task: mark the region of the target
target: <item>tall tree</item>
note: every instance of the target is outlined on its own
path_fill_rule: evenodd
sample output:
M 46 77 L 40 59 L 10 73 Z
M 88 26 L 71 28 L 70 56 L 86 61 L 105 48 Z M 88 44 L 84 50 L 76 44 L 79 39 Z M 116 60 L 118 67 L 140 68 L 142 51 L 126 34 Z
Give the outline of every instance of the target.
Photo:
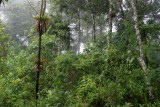
M 43 31 L 44 27 L 46 29 L 45 23 L 45 22 L 46 21 L 42 20 L 42 16 L 44 18 L 46 6 L 46 0 L 41 0 L 41 7 L 39 17 L 40 18 L 36 21 L 38 21 L 38 27 L 39 41 L 38 57 L 37 68 L 38 68 L 36 72 L 37 72 L 36 79 L 36 107 L 37 107 L 38 94 L 39 90 L 39 79 L 40 73 L 41 59 L 41 40 L 42 34 L 45 33 L 46 30 L 44 32 Z
M 132 7 L 134 12 L 134 20 L 135 24 L 134 25 L 136 33 L 138 44 L 139 58 L 140 63 L 144 72 L 146 80 L 148 78 L 147 73 L 147 68 L 144 58 L 144 56 L 142 48 L 143 45 L 142 44 L 141 36 L 138 24 L 138 19 L 137 8 L 135 2 L 135 0 L 131 0 Z M 153 96 L 151 91 L 149 89 L 149 93 L 150 99 L 153 99 Z M 150 85 L 150 83 L 147 83 L 147 85 Z
M 96 20 L 95 15 L 93 12 L 93 39 L 95 43 L 96 41 L 96 23 L 95 18 Z
M 107 38 L 108 44 L 109 49 L 110 47 L 110 41 L 112 30 L 112 26 L 113 12 L 113 5 L 112 0 L 109 0 L 109 15 L 108 13 L 109 21 L 109 33 Z
M 80 47 L 81 37 L 81 21 L 80 23 L 81 19 L 81 13 L 79 8 L 78 10 L 78 14 L 77 12 L 78 16 L 78 43 L 77 47 L 78 49 L 77 48 L 79 54 L 80 51 Z

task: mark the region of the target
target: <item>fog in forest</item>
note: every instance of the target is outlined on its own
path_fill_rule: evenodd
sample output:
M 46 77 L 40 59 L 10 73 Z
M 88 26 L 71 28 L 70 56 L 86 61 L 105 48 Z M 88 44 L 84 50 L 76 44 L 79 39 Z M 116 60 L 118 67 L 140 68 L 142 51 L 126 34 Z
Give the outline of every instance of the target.
M 160 107 L 160 25 L 160 0 L 0 0 L 0 107 Z

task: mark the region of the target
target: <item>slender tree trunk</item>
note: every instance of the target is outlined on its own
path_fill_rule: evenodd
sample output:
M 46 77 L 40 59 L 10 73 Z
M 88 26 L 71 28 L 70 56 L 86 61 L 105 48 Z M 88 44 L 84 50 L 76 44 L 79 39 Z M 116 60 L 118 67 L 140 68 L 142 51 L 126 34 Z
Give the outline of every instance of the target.
M 101 21 L 99 23 L 100 30 L 99 34 L 102 35 L 103 31 L 103 27 L 101 26 L 103 26 L 101 22 Z M 102 20 L 100 16 L 99 15 L 99 20 L 100 20 Z
M 113 19 L 112 15 L 113 17 L 113 12 L 112 8 L 113 4 L 112 5 L 112 0 L 109 0 L 109 7 L 110 5 L 109 12 L 109 34 L 107 38 L 108 46 L 109 49 L 110 47 L 110 41 L 112 30 L 112 17 Z
M 124 22 L 125 15 L 124 11 L 122 7 L 122 0 L 119 0 L 118 4 L 120 9 L 120 14 L 122 26 L 121 24 L 122 29 L 121 27 L 122 31 L 125 29 Z
M 138 18 L 136 4 L 135 6 L 134 0 L 131 0 L 133 9 L 134 9 L 134 20 L 135 24 L 134 24 L 136 32 L 138 44 L 139 46 L 139 60 L 142 66 L 144 72 L 147 73 L 147 68 L 146 64 L 144 60 L 144 56 L 142 48 L 142 44 L 140 31 L 138 25 Z
M 39 45 L 38 56 L 38 60 L 37 67 L 38 67 L 37 71 L 36 80 L 36 107 L 37 107 L 38 94 L 39 90 L 39 82 L 40 70 L 40 66 L 41 52 L 41 40 L 42 32 L 42 28 L 41 23 L 40 23 L 42 19 L 41 19 L 44 14 L 46 6 L 46 0 L 42 0 L 41 7 L 40 15 L 39 24 L 39 33 L 38 31 L 39 35 Z
M 122 0 L 119 0 L 118 2 L 121 13 L 121 18 L 124 19 L 124 15 L 125 17 L 124 12 L 124 11 L 122 7 Z
M 95 14 L 93 14 L 93 38 L 95 43 L 96 41 L 96 26 L 95 23 L 96 25 L 95 20 Z
M 139 49 L 139 60 L 145 75 L 146 80 L 148 78 L 147 73 L 147 68 L 144 58 L 144 56 L 142 48 L 142 44 L 140 31 L 138 25 L 138 18 L 137 9 L 135 4 L 135 0 L 131 0 L 132 7 L 134 11 L 134 20 L 135 24 L 134 24 L 137 37 L 138 44 L 139 48 L 138 51 Z M 150 100 L 153 100 L 154 98 L 151 91 L 149 89 L 149 94 Z M 150 83 L 147 83 L 147 86 L 150 86 Z
M 118 3 L 119 8 L 120 12 L 120 19 L 121 17 L 120 22 L 120 26 L 119 30 L 123 32 L 124 32 L 125 28 L 125 24 L 124 23 L 125 19 L 125 15 L 122 5 L 122 0 L 119 0 Z M 126 36 L 125 35 L 124 40 L 126 45 L 126 49 L 128 46 L 128 37 Z
M 103 32 L 103 28 L 101 24 L 100 26 L 100 34 L 101 36 Z
M 39 86 L 39 75 L 40 67 L 40 63 L 41 49 L 41 40 L 42 32 L 42 28 L 40 24 L 40 23 L 39 24 L 39 44 L 38 57 L 38 61 L 37 65 L 38 67 L 37 71 L 36 84 L 36 100 L 38 100 L 38 96 Z M 39 21 L 40 22 L 41 22 L 41 19 L 42 11 L 41 9 L 40 17 Z M 43 6 L 43 2 L 42 4 L 41 8 Z
M 79 54 L 80 51 L 80 47 L 81 35 L 81 25 L 80 21 L 81 19 L 80 14 L 80 10 L 78 8 L 78 47 L 77 45 L 78 49 L 77 49 Z
M 70 37 L 67 37 L 66 43 L 67 47 L 67 51 L 71 50 L 70 49 L 70 38 L 71 38 L 70 34 L 65 34 L 69 36 Z
M 86 42 L 90 41 L 89 40 L 89 28 L 88 25 L 86 31 L 87 41 Z

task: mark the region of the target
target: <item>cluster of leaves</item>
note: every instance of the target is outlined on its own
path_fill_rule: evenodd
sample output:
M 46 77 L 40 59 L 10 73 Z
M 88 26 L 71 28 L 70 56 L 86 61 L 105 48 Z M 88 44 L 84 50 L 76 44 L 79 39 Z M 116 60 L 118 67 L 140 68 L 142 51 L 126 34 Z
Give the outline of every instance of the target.
M 0 95 L 2 96 L 0 100 L 0 105 L 6 107 L 6 106 L 13 107 L 17 106 L 18 107 L 22 106 L 26 103 L 30 102 L 30 100 L 31 100 L 35 99 L 33 98 L 35 93 L 34 90 L 34 75 L 32 72 L 33 67 L 33 63 L 30 62 L 33 57 L 33 55 L 28 55 L 30 54 L 24 51 L 21 51 L 17 57 L 15 54 L 16 53 L 11 52 L 7 57 L 5 60 L 6 61 L 6 72 L 1 72 L 1 76 L 0 78 L 1 82 L 0 90 L 1 88 Z M 5 64 L 3 65 L 4 67 L 5 65 Z M 30 103 L 32 105 L 33 107 L 32 103 Z
M 41 16 L 41 21 L 49 21 L 52 20 L 48 17 L 46 16 Z M 40 20 L 40 16 L 39 15 L 37 16 L 32 17 L 37 20 Z

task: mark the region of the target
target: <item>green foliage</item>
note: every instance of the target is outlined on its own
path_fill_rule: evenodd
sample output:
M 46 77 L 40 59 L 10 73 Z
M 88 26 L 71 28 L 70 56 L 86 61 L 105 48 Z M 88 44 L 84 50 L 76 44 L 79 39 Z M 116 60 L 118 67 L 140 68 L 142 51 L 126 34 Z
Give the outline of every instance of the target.
M 48 61 L 43 65 L 43 69 L 40 73 L 39 84 L 39 98 L 37 101 L 38 107 L 133 107 L 159 107 L 160 103 L 160 72 L 159 64 L 160 60 L 159 47 L 159 25 L 152 20 L 150 20 L 145 23 L 142 21 L 139 22 L 139 26 L 144 46 L 143 47 L 143 51 L 145 54 L 145 59 L 148 69 L 146 75 L 149 77 L 146 79 L 138 60 L 139 54 L 137 51 L 137 40 L 133 24 L 133 20 L 129 18 L 132 10 L 128 7 L 125 12 L 128 16 L 121 22 L 114 22 L 118 32 L 112 33 L 111 44 L 110 48 L 107 48 L 107 37 L 106 33 L 98 33 L 99 28 L 98 27 L 105 24 L 106 18 L 108 11 L 108 0 L 58 0 L 54 1 L 53 9 L 59 7 L 60 11 L 52 12 L 57 14 L 51 15 L 50 27 L 46 33 L 47 34 L 42 35 L 42 47 L 41 58 Z M 36 73 L 34 70 L 36 65 L 33 59 L 37 59 L 38 42 L 38 38 L 33 29 L 28 34 L 28 43 L 26 50 L 21 49 L 22 44 L 13 44 L 12 47 L 9 43 L 10 37 L 5 34 L 4 24 L 0 23 L 0 89 L 0 106 L 5 107 L 35 107 L 36 105 L 35 95 L 36 95 L 35 89 Z M 95 15 L 96 24 L 100 21 L 101 25 L 96 25 L 96 30 L 97 39 L 95 43 L 90 42 L 86 45 L 83 53 L 77 54 L 71 51 L 71 44 L 73 45 L 77 43 L 71 38 L 71 27 L 68 26 L 72 23 L 69 18 L 77 14 L 79 11 L 80 19 L 72 21 L 77 23 L 80 22 L 81 26 L 80 30 L 84 33 L 91 33 L 93 29 L 88 28 L 91 27 L 85 23 L 89 22 L 92 27 L 92 21 L 89 16 Z M 154 98 L 153 102 L 149 100 L 148 90 L 152 91 Z M 117 12 L 119 12 L 115 4 L 116 0 L 114 2 L 113 9 Z M 136 5 L 142 4 L 143 6 L 148 5 L 146 1 L 140 3 Z M 67 21 L 63 13 L 69 13 Z M 50 20 L 48 17 L 42 17 L 42 20 Z M 88 32 L 83 28 L 82 23 L 87 27 Z M 148 14 L 152 11 L 147 10 L 144 14 Z M 13 34 L 21 34 L 22 32 L 17 33 L 17 29 Z M 150 88 L 145 84 L 148 82 L 150 83 Z M 39 15 L 34 18 L 39 20 Z M 17 28 L 12 26 L 10 30 Z M 12 11 L 17 12 L 15 7 Z M 120 16 L 116 15 L 118 21 Z M 126 2 L 127 6 L 129 6 L 127 0 Z M 144 15 L 138 17 L 141 19 Z
M 0 18 L 0 58 L 3 57 L 7 56 L 8 51 L 7 53 L 9 45 L 9 40 L 12 38 L 6 34 L 5 33 L 5 27 L 4 22 L 3 24 Z
M 41 21 L 50 21 L 51 19 L 50 18 L 46 16 L 42 16 L 41 18 Z M 36 16 L 32 17 L 37 20 L 39 20 L 40 18 L 39 14 L 38 16 Z
M 97 44 L 93 45 L 89 45 L 83 54 L 79 54 L 77 55 L 70 52 L 66 52 L 65 54 L 59 54 L 43 66 L 45 70 L 40 73 L 40 91 L 39 93 L 40 97 L 38 101 L 38 106 L 55 106 L 59 107 L 64 106 L 69 107 L 67 106 L 75 107 L 73 106 L 82 107 L 87 107 L 91 106 L 95 107 L 104 106 L 127 106 L 131 105 L 136 106 L 148 106 L 152 105 L 154 106 L 158 105 L 159 86 L 159 82 L 158 69 L 154 71 L 148 71 L 151 73 L 149 77 L 150 77 L 151 84 L 154 89 L 154 93 L 156 101 L 155 104 L 150 104 L 148 97 L 148 89 L 145 83 L 143 72 L 137 64 L 136 60 L 129 61 L 124 57 L 122 57 L 125 52 L 118 53 L 116 47 L 112 46 L 112 49 L 101 50 Z M 32 61 L 35 55 L 29 53 L 22 50 L 17 56 L 12 52 L 8 55 L 8 59 L 6 60 L 6 64 L 8 68 L 7 71 L 11 71 L 0 76 L 1 84 L 1 91 L 0 95 L 2 96 L 0 100 L 0 104 L 3 106 L 34 106 L 35 102 L 34 97 L 35 99 L 35 74 L 33 70 L 35 64 Z M 50 56 L 46 56 L 47 58 L 52 57 Z M 48 47 L 47 44 L 43 46 Z
M 34 95 L 33 94 L 35 93 L 32 93 L 34 89 L 33 87 L 34 82 L 30 81 L 33 80 L 34 80 L 33 73 L 33 63 L 31 63 L 32 59 L 33 59 L 33 55 L 29 55 L 27 52 L 21 51 L 17 57 L 12 51 L 8 56 L 7 59 L 4 59 L 8 62 L 6 64 L 8 69 L 7 69 L 8 71 L 2 74 L 1 75 L 1 91 L 0 91 L 3 97 L 2 99 L 1 97 L 0 104 L 2 106 L 8 106 L 12 107 L 17 106 L 19 107 L 23 105 L 29 101 L 29 99 L 32 99 Z
M 68 51 L 71 49 L 71 45 L 70 45 L 72 40 L 73 40 L 71 36 L 70 30 L 71 32 L 71 30 L 69 26 L 69 22 L 68 20 L 64 20 L 62 19 L 62 15 L 61 15 L 57 13 L 56 16 L 52 16 L 51 19 L 52 17 L 52 22 L 50 23 L 50 27 L 48 31 L 49 36 L 50 35 L 54 35 L 55 39 L 55 48 L 57 49 L 54 49 L 58 51 L 57 52 L 61 50 Z
M 146 52 L 146 56 L 148 60 L 149 65 L 156 68 L 159 66 L 160 58 L 160 46 L 159 48 L 158 44 L 154 43 L 152 44 L 148 47 L 145 48 Z

